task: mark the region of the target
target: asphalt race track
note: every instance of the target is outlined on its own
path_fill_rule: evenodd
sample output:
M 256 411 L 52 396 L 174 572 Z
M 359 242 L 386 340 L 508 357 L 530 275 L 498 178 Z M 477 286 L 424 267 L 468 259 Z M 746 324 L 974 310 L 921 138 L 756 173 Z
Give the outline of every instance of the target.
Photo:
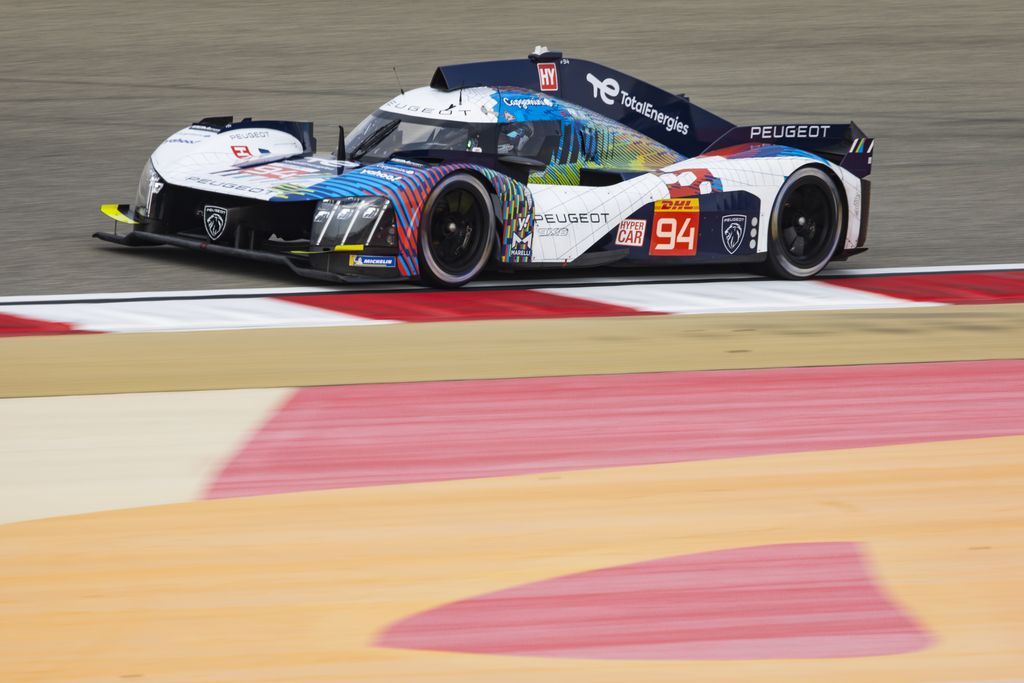
M 503 682 L 1009 683 L 1024 680 L 1024 244 L 1019 218 L 1024 5 L 1014 2 L 933 6 L 929 3 L 521 3 L 504 7 L 442 0 L 430 3 L 0 3 L 0 119 L 4 144 L 0 195 L 0 683 Z M 163 136 L 202 115 L 228 114 L 316 120 L 323 147 L 394 91 L 392 64 L 407 88 L 424 83 L 437 63 L 526 54 L 537 42 L 634 72 L 738 122 L 853 119 L 877 139 L 869 252 L 812 282 L 775 282 L 740 273 L 649 270 L 492 276 L 454 293 L 407 287 L 322 288 L 278 270 L 166 249 L 128 250 L 92 241 L 103 201 L 130 201 L 146 154 Z
M 397 90 L 391 67 L 396 66 L 406 89 L 425 84 L 437 64 L 526 55 L 537 43 L 617 67 L 672 91 L 687 92 L 695 101 L 737 123 L 853 120 L 878 140 L 874 160 L 870 251 L 850 263 L 858 267 L 1021 261 L 1024 248 L 1017 198 L 1024 190 L 1022 120 L 1024 89 L 1023 5 L 1015 0 L 974 3 L 883 2 L 757 2 L 701 3 L 519 2 L 499 10 L 489 2 L 304 2 L 301 8 L 279 3 L 223 2 L 144 3 L 106 0 L 86 3 L 0 2 L 0 70 L 3 173 L 0 179 L 0 295 L 278 285 L 297 283 L 288 273 L 167 250 L 127 251 L 88 238 L 110 223 L 96 211 L 100 203 L 132 200 L 140 171 L 151 150 L 168 134 L 203 116 L 228 114 L 316 121 L 322 148 L 333 148 L 338 122 L 351 127 Z

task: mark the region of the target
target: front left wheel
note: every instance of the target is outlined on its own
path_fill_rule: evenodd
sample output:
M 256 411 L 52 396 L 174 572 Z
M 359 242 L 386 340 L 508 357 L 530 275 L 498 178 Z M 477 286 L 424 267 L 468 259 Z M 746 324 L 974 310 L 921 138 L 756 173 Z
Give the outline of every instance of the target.
M 449 288 L 459 287 L 473 279 L 486 266 L 495 240 L 495 217 L 489 193 L 477 177 L 466 173 L 457 173 L 447 177 L 438 184 L 424 206 L 419 228 L 419 265 L 422 279 L 433 286 Z

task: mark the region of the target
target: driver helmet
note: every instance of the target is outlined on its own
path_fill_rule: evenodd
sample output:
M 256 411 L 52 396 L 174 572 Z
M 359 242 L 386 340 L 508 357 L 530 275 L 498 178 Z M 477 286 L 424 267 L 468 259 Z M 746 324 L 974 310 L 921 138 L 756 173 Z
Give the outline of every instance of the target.
M 534 136 L 534 126 L 532 122 L 525 121 L 509 124 L 502 130 L 498 145 L 498 154 L 521 154 L 527 147 L 529 140 Z

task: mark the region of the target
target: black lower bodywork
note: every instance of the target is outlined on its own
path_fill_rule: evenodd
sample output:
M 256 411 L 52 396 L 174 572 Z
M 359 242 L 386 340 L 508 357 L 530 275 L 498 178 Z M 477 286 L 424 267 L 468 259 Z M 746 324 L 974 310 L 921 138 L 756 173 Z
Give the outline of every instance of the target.
M 251 249 L 222 245 L 198 239 L 169 234 L 162 234 L 136 230 L 123 234 L 101 232 L 93 233 L 94 238 L 124 246 L 153 246 L 168 245 L 198 251 L 288 267 L 292 272 L 302 277 L 337 283 L 348 283 L 364 281 L 383 281 L 391 278 L 374 278 L 356 275 L 342 275 L 309 267 L 309 256 L 299 256 L 282 252 Z
M 260 199 L 249 199 L 169 185 L 153 198 L 150 216 L 140 216 L 128 206 L 117 207 L 133 225 L 129 232 L 96 232 L 92 237 L 124 246 L 156 246 L 165 245 L 253 261 L 285 266 L 301 277 L 337 283 L 393 281 L 404 280 L 395 268 L 351 269 L 347 264 L 351 252 L 331 249 L 311 251 L 309 235 L 317 205 L 316 201 L 270 203 Z M 204 227 L 204 207 L 213 205 L 224 211 L 223 233 L 212 240 Z M 393 256 L 395 250 L 370 248 L 357 251 L 362 256 Z

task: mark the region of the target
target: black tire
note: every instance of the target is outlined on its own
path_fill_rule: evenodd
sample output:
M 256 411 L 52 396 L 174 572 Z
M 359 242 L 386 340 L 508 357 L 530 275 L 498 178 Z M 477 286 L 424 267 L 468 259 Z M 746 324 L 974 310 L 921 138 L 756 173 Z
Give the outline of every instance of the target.
M 798 170 L 791 175 L 781 189 L 772 212 L 769 238 L 767 266 L 772 274 L 781 278 L 794 280 L 812 277 L 826 266 L 838 248 L 843 225 L 843 206 L 836 186 L 831 177 L 819 168 L 807 167 Z
M 419 263 L 421 276 L 424 281 L 436 287 L 452 288 L 461 286 L 473 279 L 487 264 L 495 239 L 495 216 L 489 193 L 478 178 L 469 174 L 457 173 L 447 177 L 438 184 L 424 206 L 419 227 Z

